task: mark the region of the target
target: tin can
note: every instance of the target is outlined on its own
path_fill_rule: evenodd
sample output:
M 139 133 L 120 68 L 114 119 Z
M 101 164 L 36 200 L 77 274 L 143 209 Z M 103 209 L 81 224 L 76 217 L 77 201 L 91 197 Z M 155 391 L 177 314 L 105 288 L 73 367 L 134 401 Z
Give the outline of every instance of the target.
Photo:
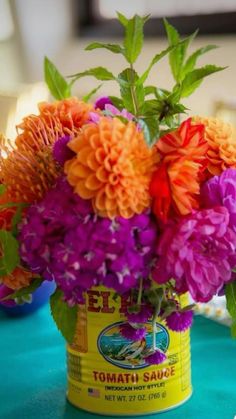
M 146 322 L 147 333 L 146 338 L 135 342 L 128 341 L 120 335 L 119 328 L 126 321 L 125 314 L 129 301 L 125 295 L 114 299 L 114 292 L 104 287 L 97 287 L 87 292 L 85 305 L 79 305 L 79 311 L 76 338 L 73 344 L 67 347 L 68 383 L 67 397 L 70 402 L 77 407 L 92 413 L 112 416 L 143 415 L 161 412 L 177 407 L 186 401 L 191 395 L 190 340 L 189 331 L 178 333 L 170 331 L 163 322 L 157 320 L 156 327 L 156 347 L 166 352 L 167 359 L 163 364 L 155 366 L 148 366 L 140 356 L 143 350 L 150 347 L 152 339 L 152 326 L 150 322 Z

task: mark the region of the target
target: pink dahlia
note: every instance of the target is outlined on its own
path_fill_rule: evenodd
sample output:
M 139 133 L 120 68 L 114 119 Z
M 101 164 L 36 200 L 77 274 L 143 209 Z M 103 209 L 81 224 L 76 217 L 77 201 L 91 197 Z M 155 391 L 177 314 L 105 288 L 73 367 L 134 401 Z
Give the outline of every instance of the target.
M 231 280 L 232 270 L 236 265 L 236 233 L 229 227 L 229 211 L 224 207 L 215 207 L 217 208 L 197 211 L 181 219 L 178 224 L 169 223 L 161 237 L 157 250 L 159 258 L 157 263 L 153 271 L 153 277 L 156 282 L 163 283 L 174 277 L 176 289 L 179 293 L 189 291 L 195 301 L 206 302 L 216 295 L 223 285 Z
M 210 208 L 221 205 L 227 208 L 230 216 L 230 227 L 236 232 L 236 169 L 226 169 L 221 175 L 213 177 L 206 182 L 203 186 L 201 192 L 201 199 L 202 205 L 206 208 Z

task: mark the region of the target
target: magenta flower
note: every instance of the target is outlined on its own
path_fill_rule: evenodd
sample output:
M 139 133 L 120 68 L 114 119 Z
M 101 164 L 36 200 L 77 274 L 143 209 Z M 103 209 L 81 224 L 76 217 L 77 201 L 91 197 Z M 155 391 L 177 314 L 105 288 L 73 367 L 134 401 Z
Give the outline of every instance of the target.
M 106 104 L 112 105 L 112 103 L 111 99 L 107 96 L 101 96 L 103 97 L 99 97 L 96 101 L 94 106 L 96 110 L 97 109 L 104 110 L 106 105 L 108 105 Z
M 197 211 L 188 216 L 181 218 L 178 224 L 169 223 L 163 233 L 158 246 L 157 251 L 159 258 L 153 272 L 153 277 L 156 282 L 161 283 L 167 282 L 171 278 L 175 278 L 175 285 L 178 292 L 184 292 L 189 291 L 195 301 L 206 302 L 216 295 L 223 285 L 231 280 L 231 269 L 236 266 L 236 234 L 229 226 L 229 211 L 224 207 L 215 207 L 217 208 Z
M 14 290 L 13 290 L 9 288 L 3 284 L 0 284 L 0 305 L 2 305 L 8 307 L 15 307 L 17 305 L 14 300 L 11 299 L 3 301 L 1 300 L 3 299 L 14 293 Z
M 90 201 L 81 199 L 73 190 L 65 179 L 60 179 L 55 187 L 49 191 L 42 201 L 30 207 L 22 224 L 19 236 L 21 258 L 33 272 L 38 273 L 48 280 L 55 279 L 56 283 L 63 291 L 66 299 L 71 305 L 81 301 L 84 291 L 99 283 L 114 289 L 122 294 L 138 284 L 140 277 L 149 277 L 156 239 L 156 227 L 149 214 L 136 215 L 128 220 L 119 217 L 114 220 L 98 217 L 93 211 Z
M 216 206 L 222 206 L 226 207 L 229 213 L 230 217 L 229 225 L 236 233 L 236 169 L 227 169 L 219 176 L 215 176 L 208 180 L 203 186 L 201 190 L 201 194 L 200 198 L 203 206 L 206 208 L 212 208 Z
M 70 140 L 70 136 L 66 135 L 66 136 L 60 138 L 54 143 L 53 150 L 53 156 L 54 160 L 58 162 L 61 166 L 64 166 L 64 163 L 68 160 L 72 159 L 75 155 L 75 154 L 67 145 Z
M 147 364 L 150 365 L 157 365 L 161 364 L 165 361 L 167 357 L 166 357 L 165 353 L 158 349 L 155 352 L 148 356 L 144 358 Z
M 145 304 L 142 304 L 138 313 L 131 313 L 131 314 L 127 312 L 126 316 L 127 316 L 128 321 L 131 323 L 145 323 L 151 318 L 153 314 L 153 310 L 152 309 L 149 305 Z
M 120 332 L 123 337 L 132 341 L 136 341 L 141 340 L 144 338 L 145 338 L 147 332 L 145 327 L 140 328 L 136 328 L 132 327 L 129 323 L 126 323 L 120 326 Z
M 181 332 L 185 331 L 191 327 L 193 320 L 193 313 L 192 309 L 184 312 L 174 312 L 168 316 L 165 320 L 167 325 L 170 330 L 177 332 Z

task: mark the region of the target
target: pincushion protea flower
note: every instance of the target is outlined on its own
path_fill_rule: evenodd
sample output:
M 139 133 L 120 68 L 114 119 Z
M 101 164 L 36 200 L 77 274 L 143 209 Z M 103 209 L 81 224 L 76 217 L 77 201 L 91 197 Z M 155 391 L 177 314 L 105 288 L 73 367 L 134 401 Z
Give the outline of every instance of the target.
M 230 168 L 236 168 L 236 130 L 234 126 L 230 124 L 213 117 L 208 118 L 204 117 L 195 116 L 192 121 L 197 124 L 204 124 L 205 128 L 205 132 L 204 136 L 208 144 L 209 149 L 207 153 L 208 163 L 208 167 L 209 175 L 220 175 L 225 169 Z
M 150 186 L 150 191 L 151 195 L 154 199 L 153 211 L 159 219 L 166 221 L 170 214 L 171 209 L 179 214 L 184 215 L 199 207 L 200 179 L 207 163 L 205 156 L 208 148 L 207 142 L 204 138 L 204 126 L 201 124 L 193 125 L 190 118 L 183 122 L 178 129 L 165 135 L 157 142 L 156 149 L 161 156 L 161 161 L 157 169 L 152 178 Z
M 65 163 L 65 171 L 68 181 L 73 187 L 76 193 L 83 199 L 92 199 L 94 210 L 101 216 L 112 218 L 119 216 L 126 218 L 130 218 L 135 214 L 140 214 L 150 206 L 149 184 L 158 159 L 158 155 L 146 145 L 143 134 L 132 121 L 125 124 L 117 118 L 112 119 L 107 117 L 101 117 L 98 123 L 91 123 L 83 127 L 79 133 L 68 145 L 77 154 L 75 158 Z
M 7 185 L 7 190 L 10 201 L 17 202 L 23 202 L 32 203 L 42 198 L 47 190 L 51 188 L 62 171 L 61 166 L 53 159 L 52 148 L 54 143 L 59 139 L 67 135 L 73 138 L 77 133 L 79 129 L 88 119 L 89 112 L 93 107 L 74 98 L 70 98 L 59 102 L 50 103 L 43 103 L 39 105 L 39 115 L 30 115 L 22 120 L 24 121 L 18 126 L 18 135 L 16 139 L 15 145 L 8 141 L 1 139 L 0 147 L 3 152 L 0 159 L 1 178 L 3 183 Z

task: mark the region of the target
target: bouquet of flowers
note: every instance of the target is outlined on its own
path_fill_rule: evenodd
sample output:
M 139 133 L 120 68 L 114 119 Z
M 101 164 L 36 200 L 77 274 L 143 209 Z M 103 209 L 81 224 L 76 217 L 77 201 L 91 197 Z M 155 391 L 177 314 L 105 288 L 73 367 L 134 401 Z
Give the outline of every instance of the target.
M 128 61 L 127 67 L 117 76 L 104 67 L 96 67 L 64 78 L 49 59 L 45 58 L 45 78 L 49 88 L 56 101 L 49 103 L 39 103 L 39 114 L 26 116 L 17 128 L 17 136 L 14 143 L 1 137 L 0 239 L 1 243 L 0 277 L 5 290 L 5 299 L 28 300 L 30 295 L 44 280 L 55 281 L 58 288 L 51 297 L 51 310 L 54 319 L 68 343 L 74 342 L 79 305 L 84 303 L 86 291 L 101 284 L 114 290 L 117 295 L 128 295 L 131 301 L 126 313 L 127 323 L 121 327 L 121 334 L 132 341 L 143 339 L 146 333 L 145 322 L 152 321 L 154 330 L 157 317 L 165 321 L 169 329 L 178 332 L 188 329 L 192 324 L 193 306 L 180 304 L 182 294 L 189 292 L 195 302 L 207 302 L 220 293 L 226 293 L 228 309 L 233 318 L 232 334 L 236 337 L 236 286 L 234 270 L 236 265 L 236 132 L 232 126 L 219 120 L 198 116 L 186 117 L 187 109 L 182 103 L 201 83 L 204 77 L 223 69 L 213 65 L 197 67 L 198 57 L 216 47 L 210 44 L 188 55 L 188 48 L 197 33 L 183 39 L 169 22 L 164 22 L 169 43 L 165 50 L 155 55 L 143 74 L 138 75 L 133 66 L 143 47 L 143 28 L 148 17 L 135 16 L 129 20 L 119 12 L 118 17 L 125 30 L 123 45 L 94 43 L 88 45 L 87 50 L 104 48 Z M 102 81 L 116 81 L 120 88 L 120 97 L 111 96 L 101 97 L 91 104 L 91 98 L 100 86 L 81 99 L 72 96 L 71 90 L 75 82 L 87 75 Z M 165 56 L 169 57 L 170 67 L 175 81 L 172 91 L 147 84 L 148 75 L 154 66 Z M 151 350 L 143 356 L 148 364 L 161 364 L 166 358 L 164 351 L 155 348 L 155 338 Z

